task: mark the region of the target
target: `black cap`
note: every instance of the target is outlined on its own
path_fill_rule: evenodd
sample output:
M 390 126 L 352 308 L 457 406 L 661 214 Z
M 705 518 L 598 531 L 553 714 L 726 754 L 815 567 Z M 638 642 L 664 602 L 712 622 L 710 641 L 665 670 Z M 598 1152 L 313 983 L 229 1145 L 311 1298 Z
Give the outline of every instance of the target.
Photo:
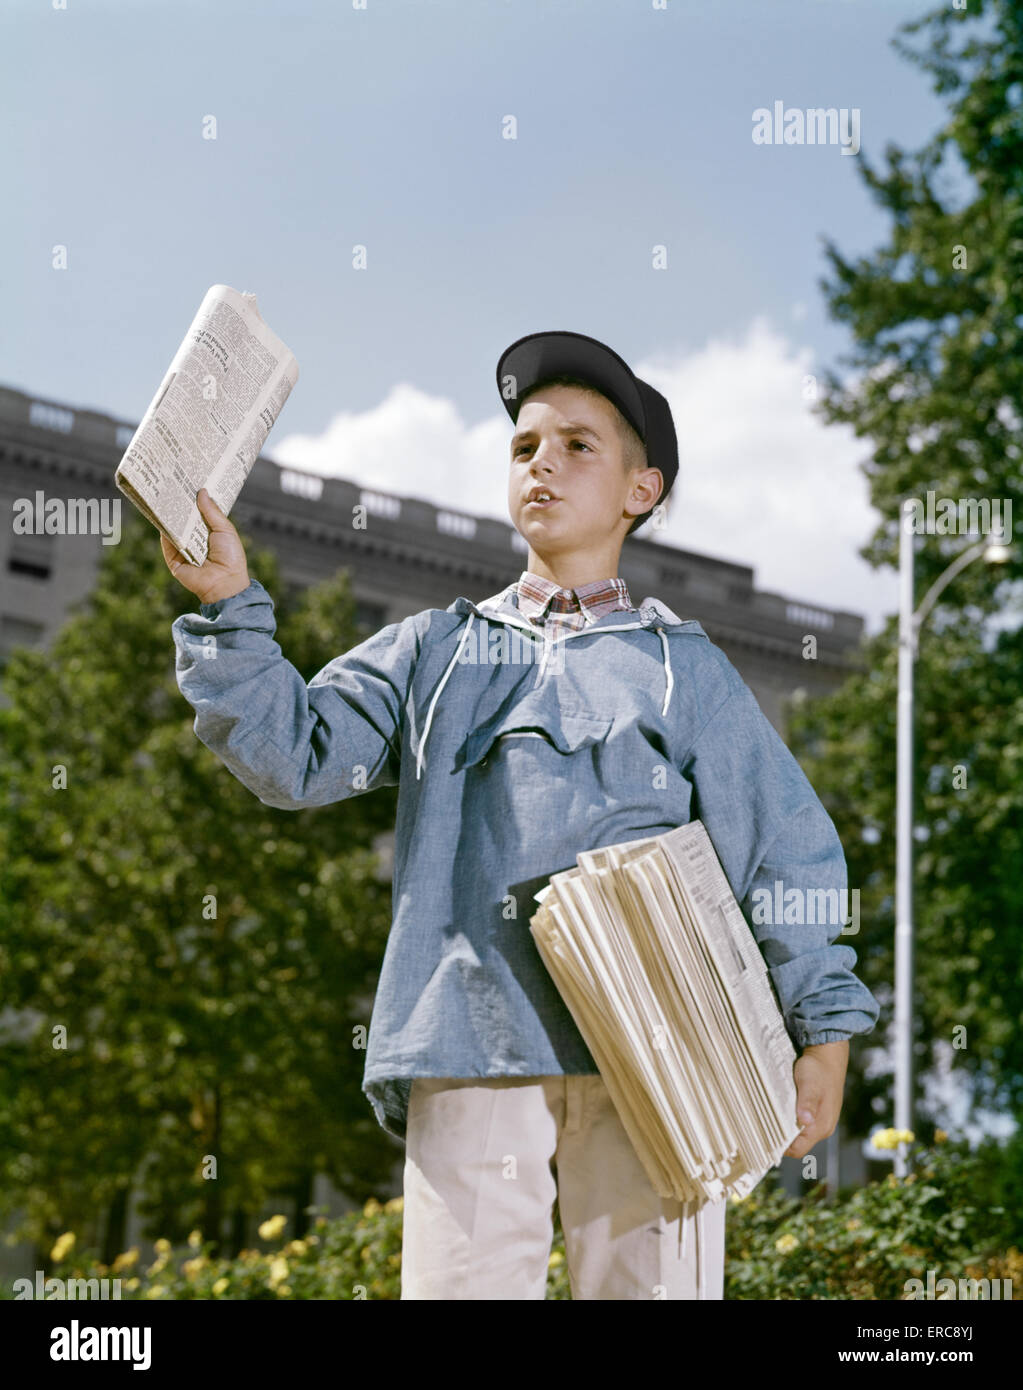
M 644 442 L 649 467 L 660 469 L 664 485 L 658 503 L 664 502 L 676 479 L 678 471 L 677 439 L 668 400 L 652 386 L 635 376 L 623 359 L 609 347 L 594 338 L 568 331 L 533 333 L 517 340 L 501 354 L 496 371 L 499 394 L 513 422 L 517 421 L 521 400 L 535 384 L 555 375 L 571 375 L 586 381 L 615 405 Z M 632 522 L 630 533 L 644 523 L 650 511 Z

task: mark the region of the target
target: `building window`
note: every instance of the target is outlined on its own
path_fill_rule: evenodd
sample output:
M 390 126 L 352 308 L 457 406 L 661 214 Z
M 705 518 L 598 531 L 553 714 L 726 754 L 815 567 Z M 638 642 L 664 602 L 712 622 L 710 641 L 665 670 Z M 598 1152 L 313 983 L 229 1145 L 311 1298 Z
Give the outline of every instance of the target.
M 437 511 L 437 527 L 440 531 L 467 539 L 472 539 L 476 533 L 476 520 L 472 517 L 447 511 Z
M 399 498 L 384 494 L 363 490 L 359 494 L 360 504 L 364 506 L 369 513 L 396 520 L 400 515 L 401 503 Z
M 322 495 L 323 487 L 323 477 L 287 470 L 282 470 L 280 474 L 280 486 L 282 491 L 314 501 L 318 501 Z
M 53 569 L 54 543 L 56 538 L 52 535 L 22 534 L 14 534 L 7 560 L 8 573 L 28 578 L 43 580 L 50 579 Z
M 788 621 L 806 627 L 816 627 L 830 629 L 834 626 L 834 616 L 830 613 L 801 605 L 791 603 L 786 605 L 786 617 Z
M 355 608 L 355 623 L 358 628 L 365 631 L 369 634 L 374 634 L 387 624 L 387 610 L 384 605 L 364 600 L 356 599 Z
M 29 420 L 30 424 L 53 430 L 59 431 L 66 434 L 72 432 L 74 425 L 74 413 L 69 410 L 43 402 L 31 401 L 29 411 Z
M 116 446 L 122 449 L 126 449 L 131 442 L 136 431 L 134 427 L 127 425 L 119 425 L 116 427 L 115 438 Z
M 28 620 L 9 615 L 0 615 L 0 665 L 5 665 L 11 651 L 17 646 L 37 646 L 42 636 L 45 627 L 42 623 Z

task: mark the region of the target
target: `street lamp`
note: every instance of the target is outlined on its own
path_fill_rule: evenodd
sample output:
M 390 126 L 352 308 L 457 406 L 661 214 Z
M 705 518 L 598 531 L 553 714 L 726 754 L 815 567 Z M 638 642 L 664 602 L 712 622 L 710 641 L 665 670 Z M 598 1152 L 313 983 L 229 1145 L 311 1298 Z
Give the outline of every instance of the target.
M 990 533 L 989 537 L 967 548 L 952 562 L 929 589 L 917 610 L 913 612 L 913 531 L 910 524 L 915 505 L 913 498 L 903 502 L 899 553 L 900 595 L 897 717 L 896 818 L 895 1035 L 895 1129 L 913 1131 L 912 1108 L 913 1069 L 912 1038 L 913 942 L 912 885 L 912 787 L 913 669 L 920 629 L 941 592 L 969 563 L 983 555 L 987 563 L 1002 563 L 1010 558 L 1008 530 Z M 905 1176 L 908 1169 L 905 1146 L 900 1142 L 895 1153 L 895 1175 Z

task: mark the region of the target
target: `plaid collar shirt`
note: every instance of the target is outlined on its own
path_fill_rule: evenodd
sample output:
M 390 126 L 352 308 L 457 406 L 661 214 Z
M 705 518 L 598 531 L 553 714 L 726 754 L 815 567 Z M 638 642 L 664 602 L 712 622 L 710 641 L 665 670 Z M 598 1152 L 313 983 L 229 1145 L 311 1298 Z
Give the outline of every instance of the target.
M 557 584 L 532 572 L 523 571 L 513 590 L 516 604 L 523 616 L 540 627 L 555 632 L 562 629 L 580 630 L 612 611 L 635 611 L 625 582 L 617 577 L 594 581 L 573 589 L 560 588 Z

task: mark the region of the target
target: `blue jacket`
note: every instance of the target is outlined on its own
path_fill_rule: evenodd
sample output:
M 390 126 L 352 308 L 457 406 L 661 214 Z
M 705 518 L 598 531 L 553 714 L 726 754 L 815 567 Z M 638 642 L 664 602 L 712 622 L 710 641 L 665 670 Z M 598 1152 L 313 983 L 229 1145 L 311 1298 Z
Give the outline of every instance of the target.
M 846 890 L 846 865 L 836 830 L 801 769 L 728 659 L 694 620 L 683 621 L 654 598 L 553 639 L 527 622 L 512 601 L 513 586 L 478 604 L 460 596 L 446 609 L 425 609 L 383 629 L 326 665 L 308 685 L 278 647 L 272 598 L 256 579 L 243 592 L 173 621 L 178 685 L 196 711 L 195 734 L 262 803 L 282 810 L 322 806 L 390 784 L 399 786 L 393 881 L 393 917 L 370 1023 L 363 1088 L 382 1127 L 403 1139 L 411 1080 L 415 1077 L 592 1074 L 599 1070 L 543 964 L 529 930 L 535 895 L 553 873 L 574 866 L 578 852 L 659 833 L 701 818 L 768 965 L 788 1032 L 797 1048 L 871 1031 L 879 1003 L 853 973 L 855 951 L 836 941 L 842 926 L 756 921 L 754 890 Z

